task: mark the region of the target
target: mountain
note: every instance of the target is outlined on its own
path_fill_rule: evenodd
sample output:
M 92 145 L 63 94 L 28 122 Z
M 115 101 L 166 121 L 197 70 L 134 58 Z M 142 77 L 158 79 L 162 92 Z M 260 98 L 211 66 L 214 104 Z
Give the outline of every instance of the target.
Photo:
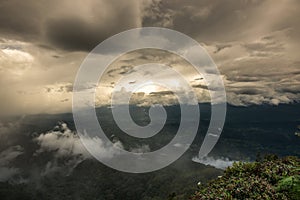
M 216 146 L 205 160 L 200 161 L 196 159 L 210 120 L 210 104 L 200 104 L 201 116 L 199 131 L 194 141 L 186 153 L 179 159 L 166 168 L 154 172 L 143 174 L 133 174 L 120 172 L 110 168 L 97 161 L 84 149 L 76 132 L 71 113 L 55 114 L 43 114 L 1 119 L 0 130 L 1 135 L 0 146 L 0 189 L 1 199 L 20 199 L 19 196 L 29 199 L 149 199 L 165 199 L 174 196 L 178 199 L 186 199 L 195 191 L 199 180 L 203 183 L 216 178 L 223 173 L 222 169 L 236 161 L 254 161 L 258 153 L 262 155 L 272 153 L 282 156 L 291 155 L 300 157 L 300 138 L 293 135 L 300 122 L 300 104 L 293 104 L 274 106 L 264 105 L 245 107 L 237 107 L 228 105 L 226 122 L 221 136 Z M 167 144 L 175 135 L 180 122 L 180 107 L 175 105 L 166 107 L 168 118 L 164 127 L 158 135 L 145 139 L 137 139 L 123 133 L 117 126 L 112 117 L 111 108 L 101 107 L 96 109 L 97 116 L 103 130 L 113 142 L 120 142 L 126 150 L 135 150 L 152 151 L 160 148 Z M 131 115 L 136 124 L 143 125 L 149 124 L 148 107 L 130 106 Z

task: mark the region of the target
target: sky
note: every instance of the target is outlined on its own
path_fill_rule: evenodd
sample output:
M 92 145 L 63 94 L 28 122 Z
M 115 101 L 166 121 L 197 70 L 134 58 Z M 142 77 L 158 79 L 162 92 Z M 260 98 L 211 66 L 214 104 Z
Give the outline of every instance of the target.
M 228 103 L 242 106 L 266 104 L 277 105 L 281 103 L 291 103 L 300 101 L 300 59 L 299 55 L 300 27 L 300 3 L 296 0 L 282 0 L 278 1 L 264 0 L 226 0 L 222 1 L 210 0 L 195 1 L 191 0 L 184 1 L 176 0 L 129 0 L 125 1 L 111 0 L 55 0 L 51 1 L 41 0 L 0 0 L 0 114 L 4 115 L 71 112 L 73 83 L 78 69 L 89 52 L 101 42 L 113 35 L 132 28 L 145 27 L 160 27 L 169 28 L 183 33 L 198 41 L 207 51 L 218 67 L 224 81 Z M 150 61 L 163 62 L 175 68 L 186 76 L 197 95 L 199 102 L 209 102 L 209 96 L 201 75 L 195 73 L 187 62 L 178 57 L 167 52 L 148 50 L 128 53 L 118 59 L 109 69 L 101 84 L 97 85 L 96 105 L 109 105 L 110 94 L 115 83 L 121 77 L 135 72 L 133 66 L 137 64 L 146 63 Z M 137 91 L 137 99 L 132 98 L 133 103 L 144 105 L 150 100 L 156 103 L 173 104 L 177 101 L 166 89 L 155 86 L 148 86 Z M 139 78 L 138 73 L 135 79 L 129 80 L 125 88 L 129 89 Z M 158 75 L 168 81 L 176 81 L 173 77 L 166 74 Z M 179 86 L 179 90 L 185 90 Z

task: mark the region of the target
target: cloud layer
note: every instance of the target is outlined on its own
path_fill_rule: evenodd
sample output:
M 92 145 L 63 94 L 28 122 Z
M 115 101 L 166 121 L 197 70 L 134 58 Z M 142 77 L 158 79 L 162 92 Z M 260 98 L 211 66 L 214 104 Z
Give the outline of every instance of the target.
M 299 40 L 300 27 L 298 23 L 300 6 L 297 0 L 288 0 L 275 3 L 270 0 L 241 0 L 209 1 L 151 0 L 110 1 L 106 0 L 70 1 L 38 1 L 29 0 L 20 2 L 16 0 L 7 1 L 1 0 L 0 5 L 0 77 L 1 115 L 20 114 L 69 112 L 71 108 L 72 86 L 77 71 L 88 51 L 105 39 L 117 33 L 132 28 L 147 26 L 156 26 L 169 28 L 182 32 L 195 39 L 207 50 L 219 68 L 225 83 L 229 103 L 236 105 L 294 103 L 300 101 Z M 118 78 L 125 76 L 132 72 L 135 65 L 152 61 L 165 63 L 174 67 L 184 74 L 194 87 L 200 102 L 210 101 L 205 84 L 200 80 L 194 80 L 202 76 L 194 73 L 188 65 L 177 58 L 160 52 L 152 53 L 146 51 L 125 56 L 109 69 L 107 77 L 99 88 L 100 92 L 96 98 L 99 104 L 108 104 L 111 90 Z M 157 100 L 170 104 L 175 103 L 174 98 L 169 95 L 162 95 Z M 173 79 L 162 74 L 161 78 Z

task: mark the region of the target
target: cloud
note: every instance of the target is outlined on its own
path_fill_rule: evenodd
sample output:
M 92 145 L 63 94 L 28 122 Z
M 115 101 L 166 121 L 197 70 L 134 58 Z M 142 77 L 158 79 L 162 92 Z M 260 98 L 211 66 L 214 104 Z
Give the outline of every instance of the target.
M 238 32 L 245 26 L 246 20 L 242 15 L 252 17 L 255 10 L 260 12 L 259 7 L 265 2 L 259 1 L 234 1 L 228 0 L 220 2 L 216 1 L 195 1 L 183 2 L 179 0 L 173 1 L 158 1 L 160 6 L 158 6 L 156 10 L 150 8 L 150 14 L 146 15 L 142 23 L 146 26 L 157 24 L 161 21 L 168 19 L 168 15 L 172 17 L 168 21 L 173 22 L 166 25 L 169 27 L 187 34 L 194 37 L 201 37 L 203 41 L 211 41 L 217 39 L 224 41 L 233 37 L 233 31 Z M 159 13 L 169 13 L 164 15 Z
M 18 146 L 12 146 L 5 150 L 0 153 L 0 182 L 4 182 L 7 181 L 16 175 L 20 173 L 20 169 L 18 168 L 13 167 L 12 163 L 16 158 L 24 153 L 23 150 L 24 150 L 21 146 L 17 145 Z
M 30 0 L 20 2 L 16 0 L 0 1 L 0 77 L 1 115 L 71 112 L 71 105 L 72 85 L 78 69 L 89 50 L 108 37 L 127 29 L 144 26 L 152 26 L 167 27 L 184 33 L 201 43 L 213 58 L 223 76 L 227 92 L 228 102 L 235 105 L 246 105 L 267 103 L 271 104 L 299 102 L 300 98 L 298 87 L 300 82 L 299 59 L 299 39 L 300 27 L 298 22 L 300 5 L 296 0 L 286 0 L 275 4 L 270 0 L 259 1 L 255 0 L 195 1 L 165 0 L 141 0 L 120 1 L 96 0 L 52 1 L 42 2 Z M 113 63 L 107 76 L 103 78 L 103 86 L 99 88 L 99 93 L 96 97 L 96 105 L 108 105 L 111 91 L 118 79 L 124 76 L 134 74 L 134 66 L 152 61 L 168 65 L 177 70 L 190 81 L 196 92 L 200 102 L 206 102 L 210 99 L 203 82 L 192 82 L 199 74 L 190 68 L 188 64 L 177 57 L 166 52 L 156 52 L 149 50 L 130 53 Z M 154 74 L 158 74 L 164 80 L 177 80 L 157 70 Z M 163 100 L 169 105 L 177 102 L 170 94 L 168 99 L 165 94 Z M 147 71 L 143 74 L 137 74 L 133 80 L 153 74 Z M 241 82 L 248 83 L 252 81 L 252 85 L 242 85 Z
M 107 73 L 110 77 L 114 77 L 116 75 L 121 75 L 128 74 L 134 72 L 133 68 L 135 67 L 131 66 L 128 66 L 125 65 L 121 66 L 121 67 L 108 70 Z
M 224 77 L 225 84 L 229 103 L 236 105 L 266 104 L 290 103 L 299 101 L 300 97 L 297 88 L 299 81 L 298 77 L 299 59 L 297 55 L 299 48 L 295 46 L 300 40 L 294 36 L 300 31 L 300 26 L 296 24 L 296 16 L 299 16 L 299 5 L 297 1 L 291 0 L 285 1 L 275 5 L 270 0 L 260 1 L 237 1 L 228 0 L 224 1 L 191 1 L 187 2 L 177 1 L 156 1 L 159 5 L 156 10 L 150 9 L 150 14 L 145 16 L 144 26 L 157 23 L 162 20 L 160 13 L 172 13 L 170 21 L 173 21 L 167 27 L 183 32 L 197 39 L 197 41 L 203 44 L 215 61 Z M 195 88 L 205 89 L 205 84 L 194 84 Z M 240 82 L 253 82 L 252 86 L 239 85 Z M 292 85 L 291 90 L 287 89 L 286 85 Z M 250 32 L 247 27 L 252 27 Z
M 38 137 L 34 139 L 40 147 L 36 152 L 38 154 L 45 152 L 55 152 L 55 157 L 74 156 L 80 155 L 84 158 L 89 158 L 91 154 L 89 154 L 81 143 L 79 136 L 74 132 L 69 129 L 66 123 L 60 122 L 53 130 L 45 133 L 40 134 Z
M 147 0 L 145 4 L 147 4 L 143 7 L 142 18 L 142 22 L 144 26 L 164 27 L 168 27 L 169 28 L 173 26 L 174 25 L 173 22 L 174 14 L 176 14 L 176 11 L 166 8 L 163 1 L 161 0 Z
M 13 147 L 18 144 L 20 144 L 20 142 L 22 139 L 26 134 L 23 129 L 22 124 L 25 116 L 22 116 L 22 117 L 6 119 L 7 118 L 1 118 L 0 123 L 0 152 L 8 149 L 12 150 L 16 147 Z M 16 149 L 18 147 L 17 145 Z M 9 149 L 12 148 L 14 148 L 13 149 Z
M 94 159 L 86 149 L 82 143 L 82 139 L 84 143 L 95 147 L 97 151 L 104 158 L 111 158 L 120 152 L 114 148 L 124 149 L 123 144 L 115 137 L 112 142 L 113 146 L 105 144 L 101 138 L 79 137 L 77 133 L 71 130 L 65 122 L 58 122 L 54 128 L 44 133 L 36 133 L 24 134 L 22 130 L 24 130 L 23 123 L 27 125 L 28 121 L 26 122 L 19 120 L 15 122 L 0 123 L 0 135 L 2 143 L 1 142 L 0 157 L 0 181 L 12 181 L 16 182 L 25 181 L 30 181 L 38 184 L 41 178 L 45 176 L 61 175 L 65 176 L 71 173 L 76 166 L 87 159 Z M 150 150 L 149 146 L 145 145 L 130 148 L 129 151 L 140 153 L 151 151 Z M 29 155 L 33 163 L 24 162 L 24 158 L 27 159 Z M 18 144 L 22 144 L 24 146 L 16 145 Z M 30 124 L 34 121 L 29 121 Z
M 47 152 L 53 155 L 48 161 L 45 166 L 41 171 L 41 176 L 51 175 L 53 173 L 65 171 L 66 175 L 67 174 L 71 173 L 74 168 L 80 163 L 86 159 L 91 158 L 91 156 L 84 147 L 81 143 L 79 136 L 74 132 L 69 129 L 66 123 L 60 122 L 59 121 L 58 125 L 53 128 L 53 130 L 40 134 L 38 137 L 34 138 L 34 142 L 35 142 L 40 146 L 33 155 L 36 157 L 46 155 Z
M 45 90 L 48 92 L 66 93 L 72 92 L 73 91 L 73 87 L 72 83 L 57 83 L 54 85 L 49 85 L 45 87 Z
M 53 128 L 53 130 L 41 134 L 33 140 L 39 145 L 39 148 L 35 151 L 34 156 L 37 157 L 49 154 L 50 153 L 53 155 L 47 163 L 41 172 L 41 176 L 50 175 L 54 173 L 66 171 L 68 175 L 78 164 L 87 159 L 91 159 L 93 158 L 83 145 L 83 143 L 88 146 L 95 148 L 95 151 L 98 152 L 101 158 L 111 158 L 120 152 L 116 150 L 116 147 L 120 149 L 124 149 L 123 144 L 116 138 L 112 141 L 113 145 L 107 145 L 100 137 L 93 138 L 83 135 L 80 139 L 76 132 L 73 131 L 68 128 L 67 124 L 63 122 L 59 122 L 58 125 Z M 130 151 L 138 153 L 149 151 L 149 146 L 143 146 L 130 149 Z
M 25 37 L 29 37 L 33 35 L 39 34 L 41 31 L 40 22 L 43 18 L 41 18 L 42 14 L 43 14 L 42 9 L 42 2 L 37 2 L 33 0 L 24 1 L 20 2 L 16 0 L 10 1 L 0 1 L 0 22 L 2 25 L 0 30 L 2 34 L 5 33 L 15 34 L 18 33 Z
M 0 156 L 1 164 L 2 165 L 6 165 L 8 164 L 17 157 L 22 154 L 23 154 L 23 148 L 21 146 L 17 145 L 18 146 L 13 146 L 1 152 Z
M 61 122 L 53 128 L 53 130 L 41 134 L 32 140 L 37 143 L 39 147 L 38 148 L 33 155 L 37 160 L 45 155 L 48 159 L 47 161 L 40 170 L 39 176 L 43 177 L 46 176 L 51 176 L 61 172 L 64 176 L 70 174 L 77 165 L 87 159 L 93 159 L 92 155 L 86 150 L 83 144 L 92 148 L 93 148 L 93 152 L 97 152 L 97 158 L 106 159 L 110 159 L 117 155 L 121 153 L 118 149 L 124 149 L 122 142 L 115 136 L 111 137 L 112 141 L 110 142 L 114 145 L 106 144 L 101 138 L 97 137 L 92 138 L 86 135 L 82 135 L 80 139 L 76 132 L 70 130 L 65 122 Z M 150 148 L 149 145 L 143 145 L 145 144 L 132 147 L 128 147 L 128 151 L 135 153 L 143 153 L 150 152 Z
M 9 35 L 12 39 L 25 38 L 30 41 L 44 44 L 51 47 L 56 47 L 69 50 L 87 51 L 92 49 L 103 40 L 112 35 L 128 29 L 139 27 L 141 23 L 140 18 L 140 8 L 141 2 L 136 0 L 130 0 L 123 2 L 114 0 L 110 1 L 104 0 L 88 0 L 84 2 L 78 0 L 70 1 L 66 0 L 60 1 L 56 0 L 47 2 L 37 2 L 32 0 L 21 2 L 14 0 L 10 1 L 0 1 L 0 22 L 2 25 L 0 29 L 0 34 Z
M 225 74 L 224 79 L 227 95 L 227 99 L 229 103 L 236 105 L 267 104 L 277 105 L 280 103 L 289 103 L 298 102 L 300 99 L 300 95 L 297 89 L 296 89 L 299 84 L 299 62 L 292 49 L 292 43 L 288 37 L 289 32 L 288 28 L 283 30 L 275 31 L 261 36 L 252 41 L 242 42 L 235 42 L 231 44 L 231 46 L 216 54 L 213 54 L 222 74 Z M 211 53 L 217 48 L 213 45 L 208 48 Z M 287 85 L 289 85 L 292 90 L 287 89 Z
M 227 158 L 220 158 L 216 159 L 212 157 L 207 157 L 199 159 L 198 157 L 194 157 L 192 160 L 192 161 L 206 165 L 209 165 L 215 167 L 219 169 L 223 169 L 223 170 L 227 168 L 228 167 L 232 166 L 234 162 L 237 162 L 235 161 L 231 161 Z
M 24 42 L 17 40 L 11 40 L 3 39 L 0 43 L 0 89 L 1 103 L 0 105 L 1 115 L 7 115 L 40 113 L 42 112 L 53 113 L 70 111 L 71 105 L 72 104 L 60 101 L 71 97 L 72 83 L 74 81 L 74 77 L 79 66 L 84 54 L 79 52 L 69 53 L 63 53 L 60 51 L 45 49 L 28 42 Z M 60 58 L 52 57 L 56 55 L 59 54 Z

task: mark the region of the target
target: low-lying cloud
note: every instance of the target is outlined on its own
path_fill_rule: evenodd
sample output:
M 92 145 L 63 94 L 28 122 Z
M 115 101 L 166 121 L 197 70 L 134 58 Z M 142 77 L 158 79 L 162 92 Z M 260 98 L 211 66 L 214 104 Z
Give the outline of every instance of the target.
M 70 156 L 74 156 L 81 155 L 85 158 L 91 157 L 90 156 L 90 155 L 84 147 L 81 142 L 79 137 L 76 133 L 76 132 L 70 130 L 67 125 L 66 123 L 61 122 L 56 126 L 55 126 L 53 130 L 45 133 L 40 134 L 37 138 L 33 139 L 40 145 L 40 147 L 36 152 L 37 154 L 45 152 L 55 152 L 55 156 L 57 157 Z
M 24 153 L 23 150 L 24 150 L 21 146 L 17 145 L 18 146 L 12 146 L 5 150 L 0 153 L 0 182 L 4 182 L 10 179 L 16 175 L 20 173 L 20 169 L 13 166 L 13 163 L 12 163 L 16 158 Z
M 223 169 L 223 170 L 233 165 L 234 162 L 236 162 L 236 161 L 232 161 L 227 158 L 216 158 L 216 159 L 212 157 L 208 157 L 202 158 L 194 157 L 192 160 L 192 161 L 206 165 L 212 166 L 219 169 Z

